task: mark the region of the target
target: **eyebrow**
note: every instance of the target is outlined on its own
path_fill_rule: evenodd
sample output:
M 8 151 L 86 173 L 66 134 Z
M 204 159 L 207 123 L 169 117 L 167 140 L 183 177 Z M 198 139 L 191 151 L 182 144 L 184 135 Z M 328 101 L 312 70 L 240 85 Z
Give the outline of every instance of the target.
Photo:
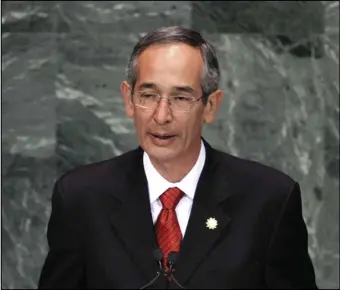
M 157 89 L 157 85 L 156 85 L 153 83 L 142 83 L 139 87 L 139 89 Z
M 176 86 L 174 87 L 176 91 L 179 91 L 189 93 L 194 93 L 195 91 L 192 87 L 188 86 Z
M 195 91 L 192 87 L 188 86 L 175 86 L 174 85 L 173 90 L 178 91 L 189 93 L 194 93 Z M 151 83 L 145 82 L 147 83 L 142 83 L 139 87 L 139 89 L 158 89 L 157 85 L 153 83 Z

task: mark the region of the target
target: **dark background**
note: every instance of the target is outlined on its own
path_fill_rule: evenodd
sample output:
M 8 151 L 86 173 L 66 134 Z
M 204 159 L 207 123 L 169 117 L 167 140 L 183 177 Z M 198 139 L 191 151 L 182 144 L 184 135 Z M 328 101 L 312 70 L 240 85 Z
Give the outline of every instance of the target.
M 197 29 L 215 45 L 218 51 L 222 73 L 221 87 L 225 92 L 225 98 L 216 122 L 204 129 L 204 137 L 215 147 L 235 155 L 259 161 L 284 171 L 300 182 L 303 196 L 303 208 L 309 234 L 309 250 L 315 266 L 319 288 L 339 288 L 339 42 L 339 1 L 192 1 L 139 1 L 2 1 L 2 255 L 2 288 L 36 288 L 38 276 L 47 251 L 46 228 L 50 213 L 50 199 L 54 182 L 63 173 L 79 165 L 110 158 L 133 148 L 137 145 L 132 121 L 125 117 L 119 86 L 124 77 L 127 61 L 133 46 L 143 34 L 161 26 L 180 25 Z

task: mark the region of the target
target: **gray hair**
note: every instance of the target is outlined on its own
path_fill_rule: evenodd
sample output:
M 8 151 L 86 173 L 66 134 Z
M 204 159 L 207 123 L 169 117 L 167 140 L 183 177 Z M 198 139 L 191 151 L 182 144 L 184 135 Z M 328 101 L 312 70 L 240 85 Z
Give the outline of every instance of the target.
M 210 43 L 203 38 L 199 32 L 187 28 L 176 26 L 169 27 L 163 27 L 149 33 L 140 39 L 133 49 L 131 56 L 128 63 L 127 74 L 127 80 L 132 87 L 132 93 L 137 81 L 137 72 L 138 58 L 145 49 L 154 44 L 163 44 L 179 42 L 184 43 L 193 47 L 200 49 L 204 63 L 204 68 L 201 82 L 201 86 L 203 93 L 202 99 L 204 104 L 206 104 L 209 95 L 218 89 L 220 78 L 220 71 L 215 49 Z

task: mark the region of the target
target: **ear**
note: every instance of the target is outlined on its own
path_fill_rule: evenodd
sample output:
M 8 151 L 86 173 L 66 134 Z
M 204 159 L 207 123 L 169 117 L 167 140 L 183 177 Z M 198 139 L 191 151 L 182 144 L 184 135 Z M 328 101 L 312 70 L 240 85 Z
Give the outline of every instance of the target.
M 204 113 L 204 122 L 208 124 L 213 122 L 214 121 L 221 103 L 223 98 L 223 91 L 221 90 L 217 90 L 208 97 L 208 100 L 206 106 L 205 104 Z
M 125 109 L 126 115 L 128 118 L 133 118 L 134 114 L 134 107 L 132 102 L 131 89 L 130 85 L 125 81 L 123 81 L 120 86 L 121 94 L 122 94 L 125 105 Z

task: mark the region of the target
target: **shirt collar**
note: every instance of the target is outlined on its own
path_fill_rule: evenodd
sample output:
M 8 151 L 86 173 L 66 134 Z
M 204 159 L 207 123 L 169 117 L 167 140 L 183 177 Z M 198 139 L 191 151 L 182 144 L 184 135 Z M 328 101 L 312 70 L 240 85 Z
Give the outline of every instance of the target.
M 159 174 L 152 164 L 148 155 L 144 150 L 143 157 L 143 163 L 146 176 L 148 183 L 149 193 L 150 199 L 150 203 L 152 203 L 158 199 L 168 188 L 173 187 L 177 187 L 184 192 L 186 196 L 187 196 L 193 200 L 195 193 L 198 181 L 204 166 L 206 157 L 206 152 L 205 147 L 203 141 L 201 141 L 201 147 L 198 159 L 193 167 L 185 177 L 180 181 L 176 183 L 172 183 L 168 181 L 163 177 Z

